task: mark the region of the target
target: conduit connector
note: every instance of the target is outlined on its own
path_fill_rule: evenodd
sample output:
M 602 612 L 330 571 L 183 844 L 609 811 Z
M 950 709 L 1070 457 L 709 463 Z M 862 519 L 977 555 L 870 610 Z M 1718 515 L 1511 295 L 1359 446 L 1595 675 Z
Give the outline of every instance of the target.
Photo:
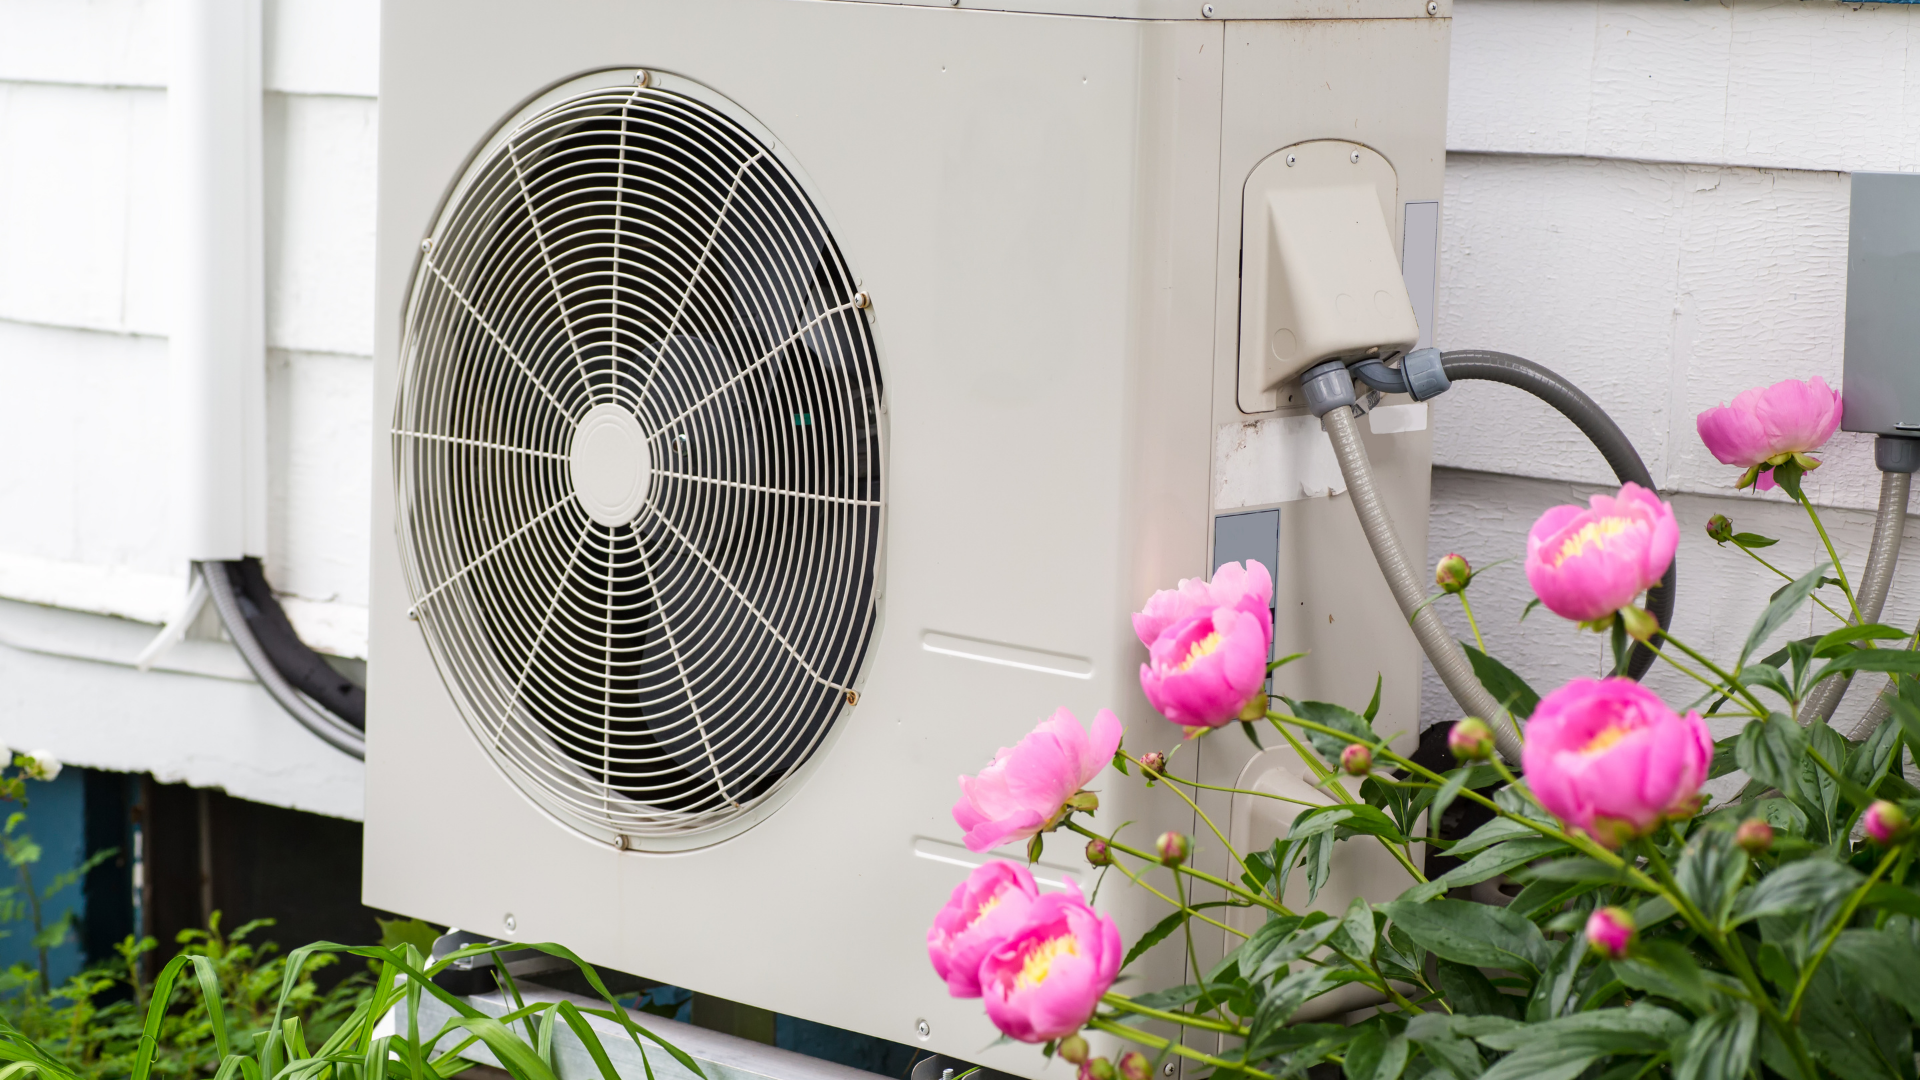
M 1314 417 L 1321 418 L 1334 409 L 1343 406 L 1351 407 L 1356 404 L 1355 388 L 1345 363 L 1337 360 L 1328 360 L 1309 368 L 1301 377 L 1301 387 L 1309 409 Z

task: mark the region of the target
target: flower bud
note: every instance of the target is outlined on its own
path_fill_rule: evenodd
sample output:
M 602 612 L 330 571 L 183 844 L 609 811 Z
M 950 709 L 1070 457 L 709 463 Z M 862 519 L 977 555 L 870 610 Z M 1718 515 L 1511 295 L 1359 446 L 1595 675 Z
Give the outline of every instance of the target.
M 1585 931 L 1589 946 L 1594 952 L 1608 959 L 1618 959 L 1626 955 L 1633 941 L 1636 929 L 1632 915 L 1623 908 L 1610 906 L 1595 910 L 1587 921 Z
M 1618 613 L 1628 636 L 1636 641 L 1645 643 L 1650 641 L 1660 630 L 1659 621 L 1651 613 L 1640 607 L 1630 605 L 1621 609 Z
M 1177 832 L 1169 831 L 1161 835 L 1156 841 L 1155 850 L 1158 857 L 1163 864 L 1170 867 L 1176 866 L 1185 861 L 1190 853 L 1190 844 L 1188 838 Z
M 1106 866 L 1112 863 L 1112 858 L 1110 848 L 1107 842 L 1097 838 L 1089 841 L 1086 846 L 1085 855 L 1089 864 L 1095 866 Z
M 1869 807 L 1864 816 L 1863 823 L 1865 832 L 1878 844 L 1891 845 L 1903 839 L 1908 832 L 1910 823 L 1904 810 L 1897 804 L 1884 800 L 1878 800 Z
M 1492 730 L 1482 719 L 1468 716 L 1455 723 L 1448 735 L 1448 744 L 1455 757 L 1464 761 L 1487 760 L 1494 752 L 1494 739 Z
M 1089 1045 L 1084 1037 L 1076 1033 L 1063 1038 L 1059 1043 L 1056 1051 L 1059 1056 L 1070 1063 L 1078 1065 L 1086 1061 L 1090 1052 Z
M 1145 1056 L 1137 1051 L 1129 1051 L 1120 1057 L 1117 1068 L 1121 1080 L 1147 1080 L 1150 1068 L 1149 1063 Z
M 1761 819 L 1754 818 L 1742 821 L 1735 834 L 1735 841 L 1738 846 L 1751 855 L 1758 855 L 1770 849 L 1774 839 L 1774 831 L 1769 823 Z
M 1158 776 L 1164 773 L 1166 765 L 1166 758 L 1164 754 L 1159 752 L 1148 752 L 1140 755 L 1139 762 L 1142 771 L 1149 776 Z
M 1714 514 L 1706 524 L 1706 534 L 1717 543 L 1722 544 L 1732 539 L 1733 529 L 1731 522 L 1724 514 Z
M 1343 751 L 1340 758 L 1341 769 L 1349 775 L 1362 777 L 1370 772 L 1373 762 L 1372 752 L 1365 746 L 1357 743 L 1348 745 Z
M 55 780 L 62 770 L 63 765 L 49 750 L 39 750 L 21 756 L 20 765 L 24 774 L 28 777 L 36 780 L 49 781 Z
M 1082 1075 L 1093 1080 L 1115 1080 L 1116 1072 L 1112 1063 L 1106 1057 L 1097 1057 L 1089 1060 L 1082 1065 Z
M 1435 583 L 1448 593 L 1455 594 L 1465 591 L 1469 583 L 1471 575 L 1471 567 L 1464 557 L 1456 553 L 1450 553 L 1439 560 L 1435 573 Z

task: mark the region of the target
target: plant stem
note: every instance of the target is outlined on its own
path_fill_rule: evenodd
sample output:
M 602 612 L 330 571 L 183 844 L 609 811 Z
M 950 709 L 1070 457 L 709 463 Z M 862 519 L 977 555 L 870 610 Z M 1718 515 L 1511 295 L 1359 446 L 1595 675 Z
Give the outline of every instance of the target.
M 1286 738 L 1298 754 L 1319 777 L 1323 789 L 1329 791 L 1343 805 L 1359 805 L 1364 802 L 1345 788 L 1334 772 L 1322 768 L 1317 756 L 1311 753 L 1276 719 L 1276 715 L 1294 719 L 1288 714 L 1276 714 L 1270 711 L 1267 715 L 1269 721 Z M 1394 845 L 1385 837 L 1376 835 L 1375 839 L 1422 885 L 1429 879 L 1413 864 L 1408 854 Z M 1349 741 L 1371 746 L 1364 741 L 1346 733 L 1340 733 Z
M 1755 709 L 1760 717 L 1768 715 L 1769 710 L 1754 696 L 1750 689 L 1739 683 L 1735 677 L 1722 669 L 1712 661 L 1666 631 L 1662 630 L 1659 635 L 1664 640 L 1670 642 L 1691 658 L 1704 666 L 1725 684 L 1725 688 L 1745 699 Z
M 1797 1015 L 1799 1005 L 1817 969 L 1833 946 L 1867 893 L 1889 869 L 1905 850 L 1905 844 L 1889 850 L 1876 867 L 1872 875 L 1852 893 L 1837 916 L 1819 948 L 1803 970 L 1785 1011 L 1788 1018 Z
M 1796 490 L 1794 494 L 1806 511 L 1825 547 L 1853 614 L 1853 622 L 1857 625 L 1863 625 L 1865 620 L 1862 618 L 1845 570 L 1819 515 L 1810 500 L 1805 497 L 1804 492 Z
M 1192 918 L 1186 918 L 1181 923 L 1185 940 L 1189 969 L 1192 974 L 1192 981 L 1201 982 L 1201 974 L 1198 970 L 1199 963 L 1191 929 Z M 1191 908 L 1188 904 L 1183 880 L 1177 872 L 1172 874 L 1176 897 L 1182 910 L 1192 912 Z
M 1153 1035 L 1140 1029 L 1124 1025 L 1096 1016 L 1089 1022 L 1089 1026 L 1150 1048 L 1169 1052 L 1223 1070 L 1260 1080 L 1276 1080 L 1273 1075 L 1240 1063 L 1236 1063 L 1189 1048 L 1182 1044 Z
M 1674 660 L 1649 641 L 1639 643 L 1669 665 L 1681 671 L 1710 689 L 1725 696 L 1730 696 L 1722 685 L 1707 678 L 1686 665 Z
M 1167 1011 L 1136 1004 L 1133 1000 L 1108 991 L 1101 999 L 1102 1003 L 1114 1008 L 1168 1022 L 1241 1037 L 1248 1035 L 1248 1029 L 1227 1022 L 1214 1020 L 1201 1015 Z
M 1235 895 L 1283 916 L 1289 916 L 1293 914 L 1290 910 L 1260 894 L 1251 892 L 1222 878 L 1182 864 L 1176 871 L 1220 887 Z M 1140 859 L 1145 862 L 1158 864 L 1160 860 L 1155 856 L 1092 831 L 1069 818 L 1064 824 L 1066 828 L 1089 838 L 1101 840 L 1113 850 L 1120 851 Z
M 1456 594 L 1471 628 L 1480 652 L 1485 655 L 1487 651 L 1464 589 Z
M 1243 874 L 1251 874 L 1244 860 L 1227 838 L 1217 827 L 1208 815 L 1189 797 L 1177 787 L 1169 785 L 1169 789 L 1190 806 L 1224 847 L 1239 866 Z M 1138 765 L 1137 759 L 1128 758 Z
M 1268 792 L 1209 784 L 1161 773 L 1154 773 L 1153 778 L 1158 781 L 1182 784 L 1193 788 L 1231 794 L 1240 794 L 1286 802 L 1305 807 L 1317 807 L 1321 804 Z
M 1787 581 L 1792 581 L 1794 578 L 1755 553 L 1751 550 L 1736 543 L 1737 547 L 1763 566 Z M 1848 619 L 1815 595 L 1810 598 L 1843 624 L 1847 623 Z

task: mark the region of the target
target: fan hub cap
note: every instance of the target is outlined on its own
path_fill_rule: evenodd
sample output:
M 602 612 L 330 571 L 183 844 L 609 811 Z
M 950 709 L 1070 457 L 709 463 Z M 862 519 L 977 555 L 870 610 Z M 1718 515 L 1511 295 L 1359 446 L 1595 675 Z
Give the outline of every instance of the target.
M 590 409 L 575 428 L 569 451 L 570 478 L 575 496 L 592 520 L 612 528 L 631 522 L 648 497 L 652 470 L 647 436 L 632 411 L 617 404 L 603 403 Z

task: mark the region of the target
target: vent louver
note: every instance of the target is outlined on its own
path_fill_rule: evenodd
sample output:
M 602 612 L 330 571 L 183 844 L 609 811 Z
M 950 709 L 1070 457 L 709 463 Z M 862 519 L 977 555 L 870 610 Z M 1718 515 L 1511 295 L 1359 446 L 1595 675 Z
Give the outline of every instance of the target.
M 847 702 L 873 627 L 883 496 L 879 373 L 857 287 L 813 204 L 770 146 L 722 110 L 670 86 L 598 88 L 561 99 L 506 129 L 473 162 L 424 247 L 409 303 L 393 438 L 400 546 L 420 629 L 471 730 L 523 790 L 591 835 L 680 839 L 713 830 L 763 803 L 814 751 Z

